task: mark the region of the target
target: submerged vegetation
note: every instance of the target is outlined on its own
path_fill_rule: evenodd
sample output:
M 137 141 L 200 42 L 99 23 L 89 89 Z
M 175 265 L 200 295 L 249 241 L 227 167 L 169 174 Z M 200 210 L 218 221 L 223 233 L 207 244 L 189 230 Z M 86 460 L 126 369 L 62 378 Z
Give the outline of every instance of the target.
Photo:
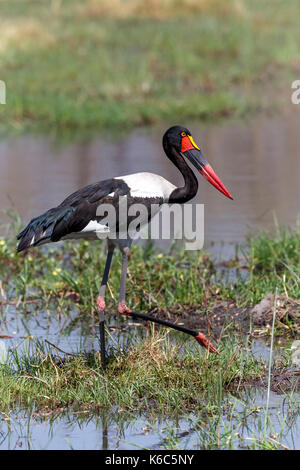
M 125 128 L 165 121 L 172 123 L 189 119 L 215 120 L 228 115 L 240 116 L 252 110 L 277 102 L 276 93 L 266 102 L 266 85 L 270 91 L 284 80 L 284 90 L 290 89 L 291 76 L 298 66 L 300 33 L 298 25 L 299 6 L 297 1 L 283 2 L 276 0 L 200 0 L 170 0 L 141 2 L 136 0 L 94 0 L 35 1 L 1 0 L 0 5 L 1 26 L 0 65 L 0 78 L 7 84 L 7 105 L 0 108 L 0 127 L 17 133 L 26 130 L 57 130 L 62 133 L 68 131 L 95 132 L 104 127 Z

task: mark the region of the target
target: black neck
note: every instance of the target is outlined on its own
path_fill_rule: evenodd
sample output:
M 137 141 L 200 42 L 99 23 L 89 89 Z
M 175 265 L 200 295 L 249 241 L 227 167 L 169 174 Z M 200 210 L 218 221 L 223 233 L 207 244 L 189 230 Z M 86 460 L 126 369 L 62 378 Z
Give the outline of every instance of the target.
M 168 157 L 180 171 L 184 179 L 184 186 L 175 189 L 170 195 L 169 199 L 169 203 L 184 203 L 188 201 L 193 198 L 196 194 L 198 189 L 198 181 L 196 177 L 193 172 L 187 164 L 182 156 L 172 147 L 168 145 L 164 145 L 165 152 Z

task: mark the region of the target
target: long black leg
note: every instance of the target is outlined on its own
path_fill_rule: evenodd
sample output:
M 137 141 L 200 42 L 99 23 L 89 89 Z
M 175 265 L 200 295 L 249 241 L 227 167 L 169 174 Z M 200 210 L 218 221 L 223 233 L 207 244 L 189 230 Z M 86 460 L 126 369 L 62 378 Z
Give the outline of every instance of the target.
M 125 314 L 129 311 L 130 311 L 127 307 L 125 302 L 126 292 L 126 288 L 127 268 L 129 252 L 130 248 L 127 246 L 121 248 L 122 252 L 122 266 L 121 275 L 120 288 L 118 304 L 118 309 L 119 313 L 124 314 Z
M 125 314 L 134 317 L 132 318 L 137 318 L 149 321 L 160 324 L 167 327 L 180 331 L 189 335 L 193 336 L 199 344 L 203 346 L 211 352 L 218 354 L 220 353 L 217 350 L 209 341 L 205 336 L 205 335 L 196 330 L 189 329 L 173 323 L 157 318 L 144 314 L 134 311 L 128 310 Z
M 138 318 L 160 324 L 167 327 L 183 332 L 194 337 L 198 343 L 206 348 L 210 351 L 219 354 L 217 350 L 201 332 L 183 327 L 167 321 L 134 311 L 130 310 L 126 305 L 125 301 L 126 289 L 127 265 L 128 264 L 129 246 L 121 248 L 123 256 L 122 261 L 121 283 L 120 288 L 119 301 L 118 310 L 120 314 L 129 315 L 134 318 Z
M 106 360 L 105 337 L 105 320 L 104 316 L 105 310 L 105 292 L 106 288 L 112 259 L 114 251 L 114 247 L 109 245 L 108 252 L 106 262 L 101 285 L 99 295 L 97 299 L 97 304 L 99 323 L 100 344 L 101 362 L 104 370 L 106 366 Z

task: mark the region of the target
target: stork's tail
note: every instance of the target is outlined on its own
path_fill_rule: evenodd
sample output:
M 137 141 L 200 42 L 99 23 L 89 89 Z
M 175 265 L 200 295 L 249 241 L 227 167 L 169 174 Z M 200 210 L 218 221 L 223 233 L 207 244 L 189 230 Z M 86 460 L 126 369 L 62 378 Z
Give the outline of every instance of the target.
M 31 247 L 36 246 L 52 241 L 59 241 L 55 236 L 54 229 L 61 223 L 66 223 L 70 215 L 74 210 L 74 208 L 69 206 L 65 207 L 60 207 L 60 206 L 49 210 L 43 214 L 31 220 L 24 230 L 17 235 L 17 239 L 20 240 L 17 249 L 18 252 Z

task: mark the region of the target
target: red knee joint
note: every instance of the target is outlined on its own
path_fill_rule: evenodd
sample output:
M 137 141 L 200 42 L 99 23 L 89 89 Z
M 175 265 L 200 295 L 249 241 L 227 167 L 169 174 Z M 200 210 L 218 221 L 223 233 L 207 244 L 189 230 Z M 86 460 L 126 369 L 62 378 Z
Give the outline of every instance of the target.
M 98 311 L 103 312 L 105 309 L 105 305 L 106 307 L 104 297 L 100 296 L 98 296 L 97 299 L 97 307 Z

